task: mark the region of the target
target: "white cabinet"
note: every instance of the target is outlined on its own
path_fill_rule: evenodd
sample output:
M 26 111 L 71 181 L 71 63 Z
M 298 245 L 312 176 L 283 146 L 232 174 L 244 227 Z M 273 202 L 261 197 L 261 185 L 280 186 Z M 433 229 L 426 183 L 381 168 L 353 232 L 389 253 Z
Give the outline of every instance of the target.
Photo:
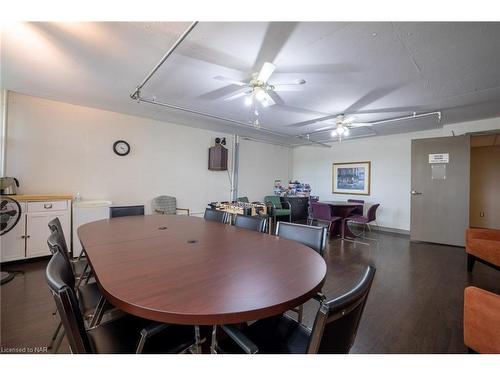
M 52 212 L 28 212 L 26 215 L 26 258 L 29 258 L 50 255 L 47 243 L 47 239 L 50 235 L 50 231 L 47 224 L 54 218 L 58 217 L 61 223 L 64 234 L 68 236 L 70 232 L 70 222 L 69 213 L 65 211 L 54 211 Z M 65 239 L 69 245 L 70 238 Z
M 48 223 L 53 219 L 58 217 L 61 223 L 66 239 L 67 245 L 70 246 L 71 242 L 71 200 L 24 201 L 19 199 L 22 209 L 22 214 L 19 223 L 9 232 L 0 238 L 1 244 L 1 262 L 51 255 L 47 245 L 47 239 L 50 234 Z
M 0 261 L 3 262 L 11 261 L 25 258 L 25 220 L 26 202 L 19 202 L 21 207 L 21 216 L 18 222 L 15 227 L 11 229 L 8 233 L 0 237 Z

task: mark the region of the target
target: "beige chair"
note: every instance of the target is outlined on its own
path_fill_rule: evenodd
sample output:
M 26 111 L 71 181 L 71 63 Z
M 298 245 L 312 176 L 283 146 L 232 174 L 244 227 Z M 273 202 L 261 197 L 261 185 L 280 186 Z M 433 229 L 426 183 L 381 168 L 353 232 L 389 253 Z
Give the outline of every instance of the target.
M 176 204 L 176 197 L 165 196 L 159 196 L 153 199 L 152 204 L 153 212 L 162 214 L 166 214 L 173 215 L 177 214 L 177 211 L 185 211 L 187 216 L 191 215 L 189 209 L 182 208 L 178 208 Z

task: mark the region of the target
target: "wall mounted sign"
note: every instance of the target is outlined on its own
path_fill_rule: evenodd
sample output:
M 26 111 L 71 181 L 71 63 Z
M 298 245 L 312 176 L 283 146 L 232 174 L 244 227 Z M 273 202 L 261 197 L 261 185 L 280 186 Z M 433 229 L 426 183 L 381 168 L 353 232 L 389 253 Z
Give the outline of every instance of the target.
M 337 194 L 345 194 L 370 195 L 371 165 L 371 161 L 366 161 L 364 162 L 337 163 L 333 163 L 332 174 L 332 193 Z
M 439 154 L 429 154 L 429 162 L 430 164 L 443 163 L 449 163 L 449 153 L 441 153 Z

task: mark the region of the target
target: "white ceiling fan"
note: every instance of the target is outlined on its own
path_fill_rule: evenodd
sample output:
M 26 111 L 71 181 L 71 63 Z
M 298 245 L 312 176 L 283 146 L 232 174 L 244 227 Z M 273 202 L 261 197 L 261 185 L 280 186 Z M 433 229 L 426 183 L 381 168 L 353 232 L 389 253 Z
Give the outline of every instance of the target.
M 235 80 L 227 77 L 219 76 L 213 77 L 215 79 L 243 87 L 238 92 L 224 99 L 227 101 L 231 101 L 241 97 L 245 97 L 245 104 L 248 106 L 259 103 L 265 107 L 275 105 L 277 101 L 282 102 L 281 97 L 276 93 L 280 91 L 293 91 L 297 90 L 299 86 L 307 83 L 303 78 L 289 83 L 275 83 L 271 84 L 268 82 L 276 67 L 273 63 L 265 62 L 259 72 L 252 73 L 250 80 L 248 82 Z
M 344 114 L 339 114 L 335 119 L 335 128 L 331 132 L 332 137 L 337 136 L 340 140 L 344 137 L 348 136 L 350 133 L 350 129 L 354 128 L 365 127 L 369 127 L 373 125 L 371 123 L 367 123 L 355 122 L 355 117 L 353 116 L 346 117 Z M 324 127 L 326 128 L 317 129 L 317 131 L 324 130 L 329 127 Z

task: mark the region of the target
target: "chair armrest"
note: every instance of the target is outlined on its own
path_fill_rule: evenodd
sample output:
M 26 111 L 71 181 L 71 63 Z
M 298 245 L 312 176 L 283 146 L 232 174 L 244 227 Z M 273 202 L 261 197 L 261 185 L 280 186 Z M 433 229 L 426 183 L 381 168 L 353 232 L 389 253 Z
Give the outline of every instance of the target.
M 282 201 L 281 204 L 284 205 L 282 204 L 287 204 L 288 205 L 288 209 L 291 209 L 291 205 L 290 202 L 286 201 Z
M 319 292 L 312 298 L 314 299 L 320 303 L 321 304 L 326 300 L 326 296 L 321 292 Z
M 223 325 L 222 328 L 225 333 L 243 350 L 248 354 L 254 354 L 258 352 L 258 347 L 246 336 L 236 327 L 232 325 Z
M 187 212 L 187 216 L 190 216 L 190 211 L 189 209 L 181 208 L 176 208 L 177 211 L 185 211 Z

